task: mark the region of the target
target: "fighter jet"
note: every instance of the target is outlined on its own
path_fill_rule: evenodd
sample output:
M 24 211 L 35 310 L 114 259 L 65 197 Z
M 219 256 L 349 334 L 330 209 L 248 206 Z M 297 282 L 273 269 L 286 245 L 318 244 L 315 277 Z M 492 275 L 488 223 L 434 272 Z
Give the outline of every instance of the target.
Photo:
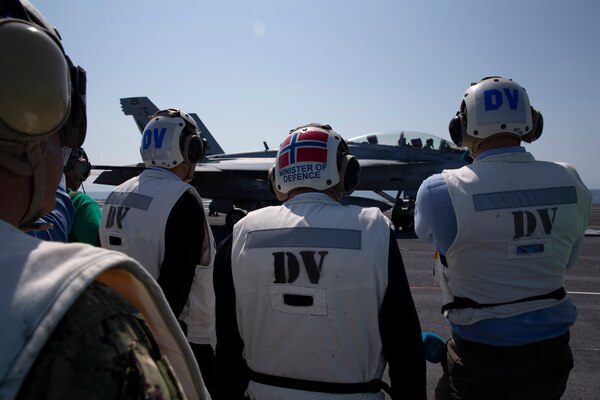
M 361 167 L 360 180 L 356 191 L 367 190 L 376 193 L 380 199 L 352 196 L 344 197 L 343 203 L 378 207 L 384 211 L 397 204 L 404 205 L 413 200 L 419 186 L 425 178 L 444 169 L 457 168 L 468 163 L 464 156 L 464 150 L 439 137 L 424 133 L 404 131 L 386 131 L 347 139 L 351 154 L 357 157 Z M 268 187 L 268 170 L 274 163 L 277 151 L 269 149 L 265 142 L 263 150 L 240 153 L 225 153 L 198 115 L 191 113 L 208 145 L 205 158 L 198 163 L 191 183 L 203 198 L 212 200 L 209 207 L 210 211 L 226 213 L 226 224 L 231 227 L 249 211 L 262 207 L 279 203 Z M 151 115 L 160 110 L 146 97 L 120 98 L 123 113 L 133 117 L 141 134 Z M 143 162 L 136 165 L 118 166 L 94 165 L 94 169 L 105 169 L 94 182 L 98 184 L 118 185 L 141 172 L 144 168 Z M 398 191 L 395 198 L 384 191 Z

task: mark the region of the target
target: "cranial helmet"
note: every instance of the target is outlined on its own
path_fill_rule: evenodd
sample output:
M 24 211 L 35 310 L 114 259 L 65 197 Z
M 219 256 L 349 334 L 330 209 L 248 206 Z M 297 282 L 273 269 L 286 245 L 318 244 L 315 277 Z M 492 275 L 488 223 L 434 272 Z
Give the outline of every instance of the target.
M 356 158 L 350 155 L 348 146 L 341 136 L 332 130 L 329 125 L 309 124 L 292 130 L 280 145 L 274 165 L 269 172 L 269 180 L 272 190 L 280 201 L 286 201 L 291 190 L 298 188 L 310 188 L 321 191 L 331 188 L 342 194 L 350 194 L 358 184 L 360 167 Z
M 65 172 L 71 171 L 75 171 L 75 177 L 82 182 L 86 180 L 89 176 L 91 172 L 92 167 L 88 157 L 84 149 L 79 147 L 71 150 L 68 160 L 64 168 Z
M 152 116 L 150 121 L 146 126 L 142 135 L 140 150 L 141 155 L 146 167 L 156 166 L 166 168 L 172 168 L 184 162 L 192 164 L 196 163 L 204 157 L 204 150 L 205 146 L 198 127 L 195 121 L 189 114 L 177 109 L 167 109 L 159 111 Z
M 450 122 L 449 129 L 451 137 L 455 144 L 461 146 L 468 137 L 476 139 L 485 139 L 498 134 L 515 136 L 524 141 L 530 143 L 540 138 L 543 128 L 543 116 L 530 105 L 528 95 L 524 88 L 510 79 L 494 76 L 484 78 L 478 82 L 473 84 L 465 91 L 460 109 Z
M 33 194 L 28 210 L 20 226 L 30 225 L 38 216 L 43 198 L 45 183 L 44 161 L 46 152 L 46 141 L 51 134 L 59 133 L 63 146 L 78 147 L 83 143 L 86 131 L 86 115 L 85 102 L 86 80 L 85 71 L 72 63 L 63 50 L 58 33 L 40 12 L 27 0 L 1 0 L 0 5 L 0 53 L 2 57 L 0 64 L 0 165 L 15 174 L 23 176 L 33 176 Z

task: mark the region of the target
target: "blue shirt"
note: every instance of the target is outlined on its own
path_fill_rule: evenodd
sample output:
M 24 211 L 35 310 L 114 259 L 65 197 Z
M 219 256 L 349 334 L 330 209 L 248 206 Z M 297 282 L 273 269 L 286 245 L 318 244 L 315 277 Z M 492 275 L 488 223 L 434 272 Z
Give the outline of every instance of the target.
M 47 230 L 36 230 L 26 232 L 29 234 L 43 240 L 63 242 L 67 242 L 73 222 L 75 211 L 70 197 L 62 187 L 58 186 L 56 193 L 56 204 L 54 209 L 48 214 L 38 219 L 37 223 L 51 223 L 53 227 Z
M 526 313 L 511 317 L 495 319 L 488 319 L 469 325 L 459 325 L 450 323 L 452 330 L 464 339 L 499 346 L 514 346 L 544 340 L 564 334 L 575 321 L 577 316 L 577 310 L 571 300 L 567 300 L 557 305 L 549 308 Z M 417 193 L 415 213 L 415 232 L 420 239 L 432 241 L 440 254 L 445 255 L 455 239 L 457 231 L 457 225 L 456 216 L 445 180 L 441 174 L 436 174 L 423 181 Z M 519 146 L 492 149 L 481 153 L 476 157 L 475 162 L 491 155 L 513 152 L 526 152 L 526 148 Z M 567 268 L 571 268 L 580 254 L 583 235 L 574 246 Z

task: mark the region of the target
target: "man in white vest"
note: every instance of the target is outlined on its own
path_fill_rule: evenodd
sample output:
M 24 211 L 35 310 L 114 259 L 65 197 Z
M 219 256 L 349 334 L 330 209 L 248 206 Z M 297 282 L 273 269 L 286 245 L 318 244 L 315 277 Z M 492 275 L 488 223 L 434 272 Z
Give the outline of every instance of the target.
M 0 5 L 0 181 L 3 187 L 0 196 L 0 399 L 75 398 L 88 399 L 141 398 L 209 398 L 193 355 L 159 287 L 148 273 L 134 260 L 122 254 L 82 244 L 67 244 L 40 240 L 24 232 L 42 228 L 37 222 L 38 218 L 52 210 L 55 203 L 55 192 L 63 171 L 63 147 L 82 146 L 86 133 L 85 71 L 71 62 L 64 52 L 57 32 L 27 0 L 3 0 Z
M 569 343 L 569 328 L 576 320 L 576 308 L 563 287 L 565 273 L 577 260 L 591 209 L 591 195 L 572 166 L 565 163 L 538 161 L 520 144 L 534 142 L 543 132 L 542 114 L 531 106 L 527 92 L 517 82 L 500 77 L 487 77 L 469 87 L 463 95 L 460 110 L 449 124 L 450 135 L 456 144 L 467 148 L 474 159 L 473 164 L 454 170 L 446 170 L 425 180 L 417 193 L 414 230 L 421 239 L 433 241 L 437 249 L 435 260 L 435 275 L 443 294 L 442 314 L 448 319 L 453 335 L 447 344 L 447 356 L 443 374 L 436 389 L 436 399 L 559 399 L 564 392 L 573 361 Z
M 216 250 L 212 233 L 205 214 L 202 199 L 194 187 L 189 184 L 194 175 L 196 163 L 204 157 L 204 143 L 197 125 L 191 115 L 176 109 L 166 109 L 153 115 L 143 132 L 140 149 L 141 156 L 147 168 L 138 176 L 131 179 L 114 189 L 105 201 L 100 224 L 100 239 L 102 247 L 123 252 L 137 260 L 156 279 L 188 339 L 212 398 L 217 398 L 214 386 L 214 345 L 216 340 L 214 314 L 214 297 L 212 268 Z
M 215 291 L 217 298 L 217 364 L 221 394 L 228 399 L 323 399 L 384 399 L 386 389 L 394 398 L 425 399 L 425 362 L 419 322 L 409 287 L 400 252 L 389 221 L 379 209 L 340 205 L 341 196 L 352 192 L 359 180 L 359 163 L 349 152 L 347 144 L 329 125 L 310 124 L 292 130 L 280 146 L 274 166 L 269 173 L 270 186 L 283 205 L 264 208 L 251 212 L 234 226 L 232 235 L 220 245 L 215 262 Z M 391 390 L 382 379 L 386 363 L 389 367 Z

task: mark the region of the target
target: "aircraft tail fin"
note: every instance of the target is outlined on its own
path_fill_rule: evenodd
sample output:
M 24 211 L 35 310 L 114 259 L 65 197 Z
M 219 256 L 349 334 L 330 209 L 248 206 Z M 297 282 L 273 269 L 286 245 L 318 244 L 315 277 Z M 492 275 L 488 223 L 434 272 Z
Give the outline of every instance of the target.
M 159 110 L 147 97 L 131 97 L 129 98 L 121 98 L 120 101 L 123 113 L 132 116 L 141 134 L 143 133 L 143 131 L 151 116 Z
M 206 156 L 210 155 L 221 154 L 225 153 L 221 147 L 205 125 L 198 116 L 198 115 L 194 113 L 190 113 L 196 122 L 201 132 L 202 137 L 207 140 L 207 148 L 205 152 Z
M 122 110 L 125 115 L 129 115 L 133 117 L 141 135 L 151 116 L 159 110 L 153 102 L 147 97 L 130 97 L 120 99 Z M 207 147 L 205 155 L 224 154 L 224 151 L 198 116 L 196 113 L 190 113 L 198 125 L 201 132 L 202 137 L 206 139 L 207 143 Z

